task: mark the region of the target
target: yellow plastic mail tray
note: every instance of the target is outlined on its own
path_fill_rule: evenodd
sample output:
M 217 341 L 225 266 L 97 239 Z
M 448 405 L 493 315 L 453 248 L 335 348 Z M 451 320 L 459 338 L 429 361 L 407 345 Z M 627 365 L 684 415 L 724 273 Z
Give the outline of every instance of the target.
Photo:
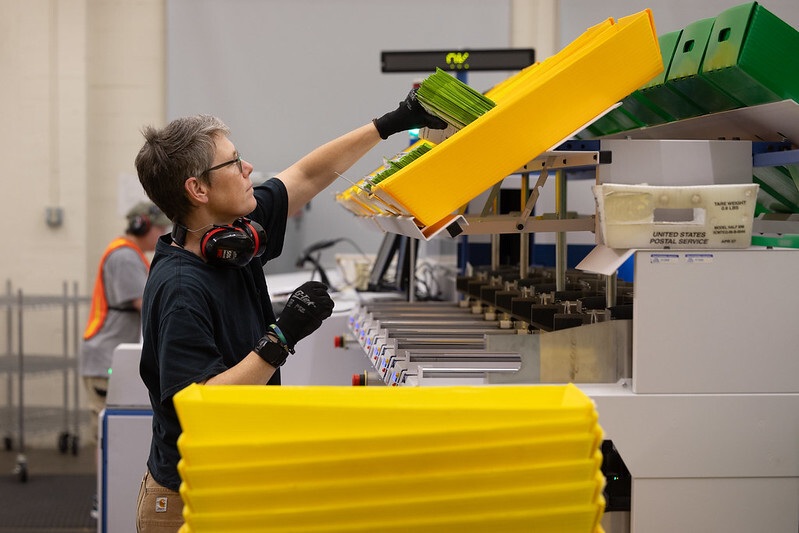
M 368 478 L 321 479 L 306 483 L 291 483 L 275 485 L 266 480 L 264 484 L 244 487 L 210 487 L 189 490 L 185 484 L 180 487 L 183 500 L 194 510 L 206 512 L 221 510 L 232 512 L 258 509 L 266 502 L 277 508 L 295 508 L 320 502 L 330 505 L 348 505 L 354 501 L 379 505 L 389 493 L 393 501 L 413 495 L 470 494 L 529 488 L 535 487 L 540 490 L 569 491 L 569 498 L 576 498 L 573 503 L 588 503 L 595 501 L 604 486 L 604 478 L 599 470 L 601 455 L 591 459 L 526 467 L 447 473 L 409 472 L 401 471 L 384 476 Z M 380 469 L 380 465 L 363 465 L 363 468 Z M 539 506 L 543 502 L 536 500 L 535 505 Z
M 370 524 L 355 526 L 348 524 L 330 524 L 313 529 L 296 527 L 280 528 L 263 523 L 250 528 L 204 523 L 193 525 L 193 518 L 189 513 L 186 517 L 189 521 L 182 526 L 178 533 L 256 533 L 260 532 L 279 533 L 370 533 L 377 531 L 391 533 L 403 533 L 410 531 L 425 533 L 439 533 L 443 531 L 456 531 L 466 533 L 494 533 L 498 531 L 505 533 L 529 533 L 529 531 L 545 531 L 553 533 L 605 533 L 600 524 L 605 504 L 603 499 L 594 505 L 555 509 L 545 513 L 534 511 L 530 512 L 485 514 L 480 516 L 452 517 L 439 517 L 428 519 L 419 519 L 401 514 L 386 515 L 374 513 L 375 520 Z
M 442 472 L 458 472 L 484 469 L 488 467 L 503 469 L 515 465 L 519 467 L 583 459 L 592 457 L 597 447 L 597 434 L 586 434 L 542 440 L 531 440 L 484 445 L 471 443 L 459 447 L 406 451 L 356 450 L 346 455 L 295 458 L 267 457 L 257 462 L 190 465 L 184 460 L 179 461 L 178 469 L 182 479 L 190 489 L 208 486 L 260 485 L 268 478 L 276 483 L 284 483 L 294 479 L 296 483 L 319 479 L 345 479 L 351 477 L 369 477 L 376 474 L 362 467 L 367 464 L 382 465 L 388 475 L 392 468 L 411 468 L 417 471 Z M 235 447 L 231 447 L 230 453 L 235 454 Z
M 442 510 L 461 504 L 501 507 L 510 512 L 514 510 L 545 510 L 556 507 L 596 504 L 604 486 L 604 477 L 597 471 L 593 478 L 573 483 L 555 483 L 548 485 L 524 485 L 491 489 L 468 485 L 447 487 L 427 486 L 411 492 L 399 490 L 395 487 L 381 486 L 377 494 L 367 494 L 365 498 L 355 496 L 362 493 L 358 486 L 344 487 L 355 491 L 350 498 L 340 497 L 330 492 L 322 492 L 311 495 L 310 500 L 299 496 L 293 498 L 291 488 L 288 497 L 277 496 L 280 503 L 266 499 L 272 494 L 256 491 L 249 491 L 242 489 L 231 491 L 217 499 L 210 495 L 202 502 L 207 505 L 197 505 L 197 500 L 186 500 L 185 512 L 194 516 L 247 515 L 251 517 L 258 514 L 266 521 L 276 517 L 293 523 L 290 515 L 301 516 L 320 523 L 330 523 L 350 514 L 349 523 L 371 520 L 368 511 L 385 503 L 386 497 L 390 496 L 392 504 L 410 511 L 438 504 Z
M 205 514 L 185 512 L 184 517 L 194 531 L 254 532 L 258 531 L 291 532 L 369 531 L 436 532 L 447 531 L 484 532 L 533 531 L 589 533 L 594 530 L 603 511 L 600 502 L 580 505 L 552 507 L 545 509 L 525 509 L 535 495 L 528 492 L 521 493 L 482 498 L 454 498 L 432 502 L 420 501 L 411 506 L 405 505 L 401 516 L 392 517 L 379 512 L 373 507 L 366 509 L 353 507 L 315 512 L 304 511 L 300 513 L 283 512 L 279 510 L 269 513 L 235 513 Z
M 188 443 L 189 438 L 182 438 L 178 445 L 181 452 L 183 467 L 189 469 L 193 467 L 217 467 L 249 465 L 260 465 L 265 469 L 271 468 L 264 457 L 281 457 L 283 464 L 305 469 L 308 462 L 318 463 L 330 461 L 341 461 L 363 457 L 374 457 L 375 461 L 388 462 L 395 461 L 396 457 L 407 458 L 451 451 L 465 453 L 464 447 L 480 448 L 487 447 L 498 448 L 504 446 L 511 448 L 521 445 L 537 448 L 542 457 L 566 458 L 561 455 L 552 455 L 553 448 L 562 447 L 556 454 L 570 453 L 575 455 L 570 458 L 582 458 L 590 456 L 591 450 L 599 445 L 602 437 L 601 428 L 596 424 L 591 431 L 545 436 L 520 435 L 515 438 L 494 439 L 488 438 L 461 441 L 428 443 L 423 439 L 414 440 L 398 438 L 396 443 L 386 439 L 375 440 L 366 438 L 352 440 L 352 445 L 347 448 L 343 446 L 344 442 L 339 442 L 337 447 L 329 448 L 324 445 L 331 441 L 284 441 L 265 444 L 253 444 L 248 440 L 243 442 L 233 437 L 227 445 L 220 445 L 213 448 L 218 454 L 214 461 L 204 461 L 211 454 L 196 453 Z M 588 453 L 583 451 L 588 446 Z
M 528 79 L 498 101 L 497 106 L 441 143 L 431 152 L 377 185 L 424 225 L 434 224 L 569 135 L 659 73 L 663 67 L 651 13 L 647 10 L 594 31 L 572 49 L 568 47 L 552 58 L 549 67 L 546 61 L 533 70 Z M 590 92 L 580 89 L 591 86 Z
M 592 417 L 595 411 L 593 402 L 574 385 L 557 386 L 388 388 L 316 387 L 208 386 L 192 385 L 175 395 L 174 401 L 183 432 L 189 437 L 213 441 L 213 435 L 239 433 L 249 434 L 255 441 L 265 434 L 276 440 L 313 440 L 322 437 L 347 436 L 358 423 L 372 427 L 374 434 L 395 434 L 398 427 L 414 426 L 418 431 L 445 427 L 451 429 L 536 422 L 561 418 L 568 415 Z
M 184 434 L 179 437 L 178 444 L 183 459 L 189 464 L 202 464 L 216 461 L 235 446 L 235 461 L 259 460 L 264 457 L 282 453 L 286 446 L 290 448 L 288 453 L 293 457 L 345 454 L 355 449 L 408 450 L 441 448 L 475 442 L 486 443 L 510 442 L 522 439 L 550 439 L 569 435 L 600 434 L 595 417 L 573 417 L 566 415 L 561 419 L 545 422 L 520 423 L 509 425 L 489 425 L 478 428 L 451 429 L 444 427 L 420 432 L 412 426 L 392 426 L 393 432 L 375 432 L 374 425 L 385 424 L 384 420 L 376 420 L 375 424 L 359 423 L 351 424 L 343 422 L 351 428 L 347 435 L 335 435 L 317 434 L 301 440 L 289 439 L 282 435 L 266 433 L 254 438 L 246 428 L 198 436 Z
M 504 100 L 506 96 L 516 90 L 522 84 L 528 81 L 540 72 L 547 70 L 582 47 L 598 34 L 605 30 L 614 24 L 613 19 L 607 19 L 594 26 L 589 28 L 557 54 L 548 58 L 542 62 L 537 62 L 523 69 L 514 75 L 504 80 L 487 91 L 484 95 L 496 103 Z

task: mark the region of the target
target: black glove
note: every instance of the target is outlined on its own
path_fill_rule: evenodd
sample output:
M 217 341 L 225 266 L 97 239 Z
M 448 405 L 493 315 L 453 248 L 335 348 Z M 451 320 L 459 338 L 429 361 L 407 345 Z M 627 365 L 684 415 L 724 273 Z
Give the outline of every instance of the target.
M 398 132 L 415 128 L 426 127 L 434 129 L 446 129 L 447 123 L 441 119 L 427 112 L 417 99 L 416 94 L 417 89 L 413 88 L 409 93 L 405 100 L 399 103 L 399 107 L 395 110 L 388 113 L 379 118 L 373 120 L 374 123 L 382 139 L 386 139 L 391 135 Z
M 276 323 L 285 338 L 288 349 L 292 350 L 297 342 L 309 335 L 319 328 L 323 320 L 329 317 L 332 313 L 334 303 L 327 292 L 328 286 L 318 281 L 308 281 L 293 291 Z

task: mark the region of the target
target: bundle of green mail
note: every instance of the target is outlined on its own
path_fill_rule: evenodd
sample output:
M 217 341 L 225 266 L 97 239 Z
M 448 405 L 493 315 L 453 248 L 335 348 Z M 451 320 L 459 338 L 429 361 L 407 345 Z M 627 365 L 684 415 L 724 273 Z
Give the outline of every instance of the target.
M 386 160 L 384 165 L 385 169 L 379 172 L 372 178 L 368 180 L 367 188 L 377 184 L 411 163 L 432 149 L 434 145 L 424 142 L 414 148 L 406 152 L 401 153 L 398 157 L 390 160 Z
M 439 68 L 435 73 L 427 77 L 421 84 L 417 91 L 417 97 L 422 106 L 430 113 L 440 118 L 457 129 L 462 128 L 497 105 L 490 99 Z

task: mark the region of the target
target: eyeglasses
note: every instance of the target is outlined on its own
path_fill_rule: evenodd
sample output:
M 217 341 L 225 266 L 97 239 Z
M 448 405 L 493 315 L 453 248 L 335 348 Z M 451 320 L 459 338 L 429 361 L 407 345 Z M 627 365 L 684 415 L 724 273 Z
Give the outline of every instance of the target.
M 243 173 L 243 169 L 241 153 L 237 158 L 231 160 L 209 168 L 202 173 L 206 174 L 212 171 L 220 169 L 224 167 L 235 163 L 238 167 L 240 173 Z

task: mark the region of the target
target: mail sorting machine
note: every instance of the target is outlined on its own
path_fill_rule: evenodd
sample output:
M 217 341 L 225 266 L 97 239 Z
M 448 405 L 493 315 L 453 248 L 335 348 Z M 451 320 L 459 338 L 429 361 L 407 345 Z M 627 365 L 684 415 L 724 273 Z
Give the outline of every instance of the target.
M 379 378 L 391 386 L 459 383 L 552 382 L 603 379 L 613 381 L 624 376 L 628 366 L 618 347 L 628 346 L 626 327 L 610 320 L 630 315 L 629 290 L 614 277 L 570 271 L 566 273 L 563 232 L 568 231 L 590 231 L 595 226 L 592 218 L 568 213 L 564 202 L 560 202 L 553 217 L 535 217 L 532 210 L 550 171 L 554 170 L 559 199 L 565 199 L 566 181 L 563 168 L 594 168 L 606 159 L 603 152 L 568 151 L 562 154 L 547 152 L 521 168 L 518 186 L 522 210 L 514 215 L 499 215 L 500 182 L 491 190 L 480 215 L 469 219 L 455 234 L 491 234 L 492 265 L 479 270 L 472 278 L 458 277 L 457 287 L 462 296 L 458 303 L 368 303 L 355 310 L 350 319 L 350 328 L 363 347 Z M 558 263 L 555 268 L 529 269 L 529 233 L 536 231 L 558 231 Z M 588 360 L 583 364 L 572 356 L 569 367 L 560 363 L 558 355 L 576 342 L 571 335 L 553 334 L 545 339 L 531 334 L 543 331 L 554 332 L 583 323 L 594 324 L 591 335 L 580 341 L 580 357 L 594 357 L 608 363 L 600 365 Z M 499 266 L 499 232 L 520 234 L 519 266 Z M 623 340 L 608 347 L 607 343 L 591 341 L 596 336 Z M 535 169 L 540 171 L 534 186 L 529 188 L 531 172 Z
M 590 199 L 582 199 L 582 210 L 595 207 L 589 184 L 594 183 L 635 184 L 643 180 L 652 185 L 687 185 L 744 184 L 752 182 L 752 141 L 616 139 L 566 144 L 563 157 L 547 152 L 520 170 L 521 212 L 501 216 L 496 204 L 502 182 L 492 189 L 479 216 L 466 217 L 467 223 L 458 230 L 463 235 L 491 233 L 492 265 L 455 280 L 461 299 L 457 304 L 401 303 L 366 304 L 352 313 L 351 326 L 380 378 L 390 385 L 423 385 L 446 380 L 493 383 L 514 382 L 612 382 L 631 377 L 631 326 L 623 322 L 632 318 L 633 284 L 620 281 L 614 273 L 601 274 L 565 269 L 566 232 L 595 230 L 596 222 L 591 216 L 574 215 L 567 210 L 565 168 L 588 173 L 591 180 L 582 180 Z M 556 267 L 529 269 L 529 232 L 556 233 Z M 555 214 L 532 217 L 532 210 L 546 183 L 547 171 L 555 170 Z M 519 233 L 519 266 L 499 266 L 499 233 Z M 518 354 L 516 371 L 491 366 L 514 352 Z M 529 188 L 529 170 L 544 165 L 534 186 Z M 470 350 L 469 365 L 457 365 L 464 350 Z M 417 351 L 433 349 L 450 353 L 424 354 Z M 426 344 L 410 344 L 415 337 L 425 337 Z M 572 151 L 588 146 L 597 152 Z M 429 322 L 434 312 L 441 324 Z
M 799 527 L 799 359 L 795 355 L 799 331 L 791 322 L 793 299 L 789 278 L 799 267 L 799 251 L 753 247 L 733 250 L 642 250 L 633 252 L 635 279 L 629 286 L 610 276 L 584 276 L 564 270 L 509 273 L 496 265 L 459 282 L 460 302 L 366 304 L 354 312 L 350 322 L 369 357 L 390 385 L 415 385 L 574 382 L 594 400 L 607 440 L 602 448 L 613 461 L 612 470 L 604 469 L 611 492 L 604 526 L 608 532 L 655 533 L 673 531 L 719 532 L 764 530 L 794 533 Z M 752 182 L 753 149 L 750 141 L 618 140 L 600 142 L 613 151 L 613 163 L 597 169 L 598 183 L 648 183 L 654 185 L 701 185 Z M 406 322 L 414 322 L 406 312 L 418 313 L 411 336 Z M 768 225 L 755 219 L 753 235 Z M 397 318 L 406 313 L 404 331 Z M 481 220 L 469 220 L 469 227 L 480 226 Z M 545 282 L 556 277 L 555 291 Z M 799 233 L 789 227 L 783 233 Z
M 601 379 L 614 381 L 623 376 L 629 367 L 619 349 L 628 345 L 626 327 L 610 319 L 630 318 L 632 310 L 631 284 L 617 283 L 617 305 L 606 308 L 605 280 L 600 275 L 568 271 L 566 291 L 555 291 L 554 269 L 535 268 L 522 280 L 513 269 L 480 271 L 473 277 L 459 277 L 457 284 L 463 297 L 458 304 L 447 302 L 369 302 L 356 309 L 350 319 L 351 327 L 379 378 L 389 386 L 458 383 L 499 383 L 522 382 L 566 382 L 578 379 L 593 381 Z M 582 324 L 595 326 L 587 329 L 590 335 L 579 341 L 580 353 L 566 359 L 560 355 L 578 344 L 573 333 L 562 330 Z M 620 339 L 610 347 L 599 341 L 599 337 Z M 533 335 L 540 331 L 553 332 L 545 339 Z M 596 365 L 595 360 L 605 361 L 603 365 Z
M 418 377 L 419 367 L 436 369 L 442 373 L 468 380 L 476 378 L 482 379 L 487 372 L 516 372 L 520 367 L 520 357 L 519 353 L 488 348 L 485 340 L 487 335 L 514 335 L 514 330 L 501 326 L 500 321 L 484 319 L 482 315 L 473 315 L 470 309 L 454 307 L 448 303 L 373 302 L 366 308 L 361 308 L 357 316 L 350 317 L 353 329 L 378 375 L 386 384 L 394 386 L 405 384 L 406 380 Z

